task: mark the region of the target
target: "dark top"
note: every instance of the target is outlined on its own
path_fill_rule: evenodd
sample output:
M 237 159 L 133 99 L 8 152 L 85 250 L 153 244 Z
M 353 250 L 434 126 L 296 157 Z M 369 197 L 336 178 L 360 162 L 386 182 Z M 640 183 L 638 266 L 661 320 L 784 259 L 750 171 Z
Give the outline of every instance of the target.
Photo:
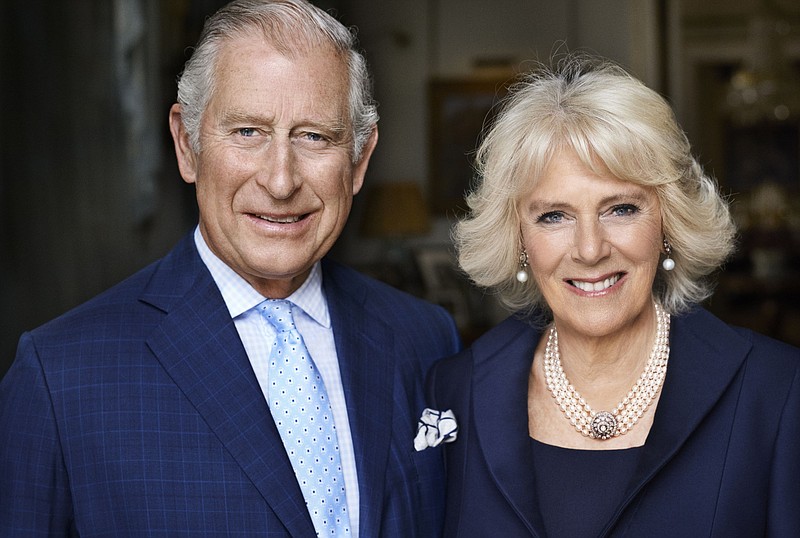
M 641 453 L 641 447 L 616 450 L 581 450 L 558 447 L 531 439 L 536 485 L 542 517 L 547 536 L 552 538 L 594 536 L 598 535 L 621 502 Z
M 599 533 L 586 538 L 762 537 L 781 538 L 800 536 L 800 350 L 748 331 L 728 326 L 702 309 L 672 317 L 669 366 L 651 428 L 636 464 Z M 428 406 L 440 410 L 452 410 L 458 422 L 458 440 L 443 445 L 447 464 L 445 536 L 463 538 L 547 536 L 541 506 L 543 502 L 534 473 L 536 465 L 529 432 L 528 388 L 531 360 L 542 335 L 527 319 L 513 316 L 475 340 L 467 351 L 437 363 L 428 375 Z

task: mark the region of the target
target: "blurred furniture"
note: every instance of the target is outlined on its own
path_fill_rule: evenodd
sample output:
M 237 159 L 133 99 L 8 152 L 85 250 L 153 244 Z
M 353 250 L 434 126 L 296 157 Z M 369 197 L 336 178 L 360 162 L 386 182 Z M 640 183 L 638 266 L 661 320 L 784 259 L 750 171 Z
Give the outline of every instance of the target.
M 431 227 L 431 219 L 427 204 L 417 181 L 408 180 L 377 183 L 370 185 L 365 195 L 366 199 L 363 217 L 361 221 L 360 234 L 367 238 L 377 240 L 380 244 L 376 262 L 368 268 L 362 268 L 375 277 L 396 287 L 417 295 L 422 293 L 420 279 L 408 240 L 429 234 Z

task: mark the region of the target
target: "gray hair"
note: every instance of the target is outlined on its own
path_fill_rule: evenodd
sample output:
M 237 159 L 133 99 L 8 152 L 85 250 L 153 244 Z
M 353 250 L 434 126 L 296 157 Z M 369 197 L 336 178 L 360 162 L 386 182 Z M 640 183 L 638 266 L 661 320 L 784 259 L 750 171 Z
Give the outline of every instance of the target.
M 377 107 L 372 95 L 372 82 L 364 56 L 356 48 L 356 38 L 352 32 L 329 14 L 304 0 L 235 0 L 222 8 L 207 20 L 198 42 L 179 79 L 177 99 L 181 107 L 181 117 L 193 150 L 200 152 L 200 126 L 203 115 L 214 91 L 215 64 L 223 44 L 233 37 L 258 30 L 282 53 L 288 54 L 300 47 L 311 50 L 322 45 L 329 45 L 344 58 L 349 71 L 349 107 L 353 141 L 352 161 L 358 161 L 364 146 L 378 120 Z
M 476 160 L 477 184 L 466 198 L 470 213 L 456 224 L 453 234 L 462 268 L 477 285 L 494 290 L 507 307 L 517 310 L 548 309 L 533 278 L 523 284 L 515 279 L 521 247 L 519 205 L 522 195 L 530 190 L 557 152 L 566 148 L 573 150 L 585 166 L 595 171 L 601 164 L 617 178 L 654 189 L 660 202 L 664 235 L 672 245 L 672 256 L 677 266 L 670 272 L 658 270 L 652 294 L 672 313 L 683 312 L 710 295 L 713 287 L 707 277 L 727 259 L 734 247 L 735 228 L 726 201 L 719 195 L 717 184 L 705 173 L 692 154 L 686 134 L 681 130 L 667 101 L 614 63 L 573 52 L 551 67 L 541 65 L 512 87 L 495 122 L 478 147 Z

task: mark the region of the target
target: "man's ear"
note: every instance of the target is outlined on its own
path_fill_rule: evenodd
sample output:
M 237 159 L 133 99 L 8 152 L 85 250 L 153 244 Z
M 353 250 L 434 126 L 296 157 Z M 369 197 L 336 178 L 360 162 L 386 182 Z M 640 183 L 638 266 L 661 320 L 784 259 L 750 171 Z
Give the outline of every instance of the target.
M 354 166 L 353 175 L 353 195 L 357 194 L 363 186 L 365 176 L 371 156 L 378 142 L 378 127 L 375 125 L 369 137 L 363 146 L 359 160 Z
M 182 122 L 181 105 L 175 102 L 170 109 L 169 116 L 169 125 L 174 145 L 179 171 L 183 179 L 187 183 L 195 183 L 197 178 L 197 162 L 196 155 L 191 145 L 188 134 Z

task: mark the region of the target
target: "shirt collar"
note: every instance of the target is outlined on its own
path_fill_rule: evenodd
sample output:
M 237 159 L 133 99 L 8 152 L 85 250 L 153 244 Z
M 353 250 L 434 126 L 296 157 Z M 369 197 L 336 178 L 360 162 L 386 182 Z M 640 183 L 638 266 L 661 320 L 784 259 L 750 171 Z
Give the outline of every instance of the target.
M 266 298 L 257 291 L 243 278 L 211 251 L 197 226 L 194 233 L 194 240 L 201 259 L 208 269 L 219 289 L 232 318 L 239 316 L 263 302 Z M 320 262 L 316 262 L 312 267 L 310 274 L 299 288 L 287 298 L 318 324 L 326 328 L 330 328 L 330 316 L 322 288 L 322 274 Z

